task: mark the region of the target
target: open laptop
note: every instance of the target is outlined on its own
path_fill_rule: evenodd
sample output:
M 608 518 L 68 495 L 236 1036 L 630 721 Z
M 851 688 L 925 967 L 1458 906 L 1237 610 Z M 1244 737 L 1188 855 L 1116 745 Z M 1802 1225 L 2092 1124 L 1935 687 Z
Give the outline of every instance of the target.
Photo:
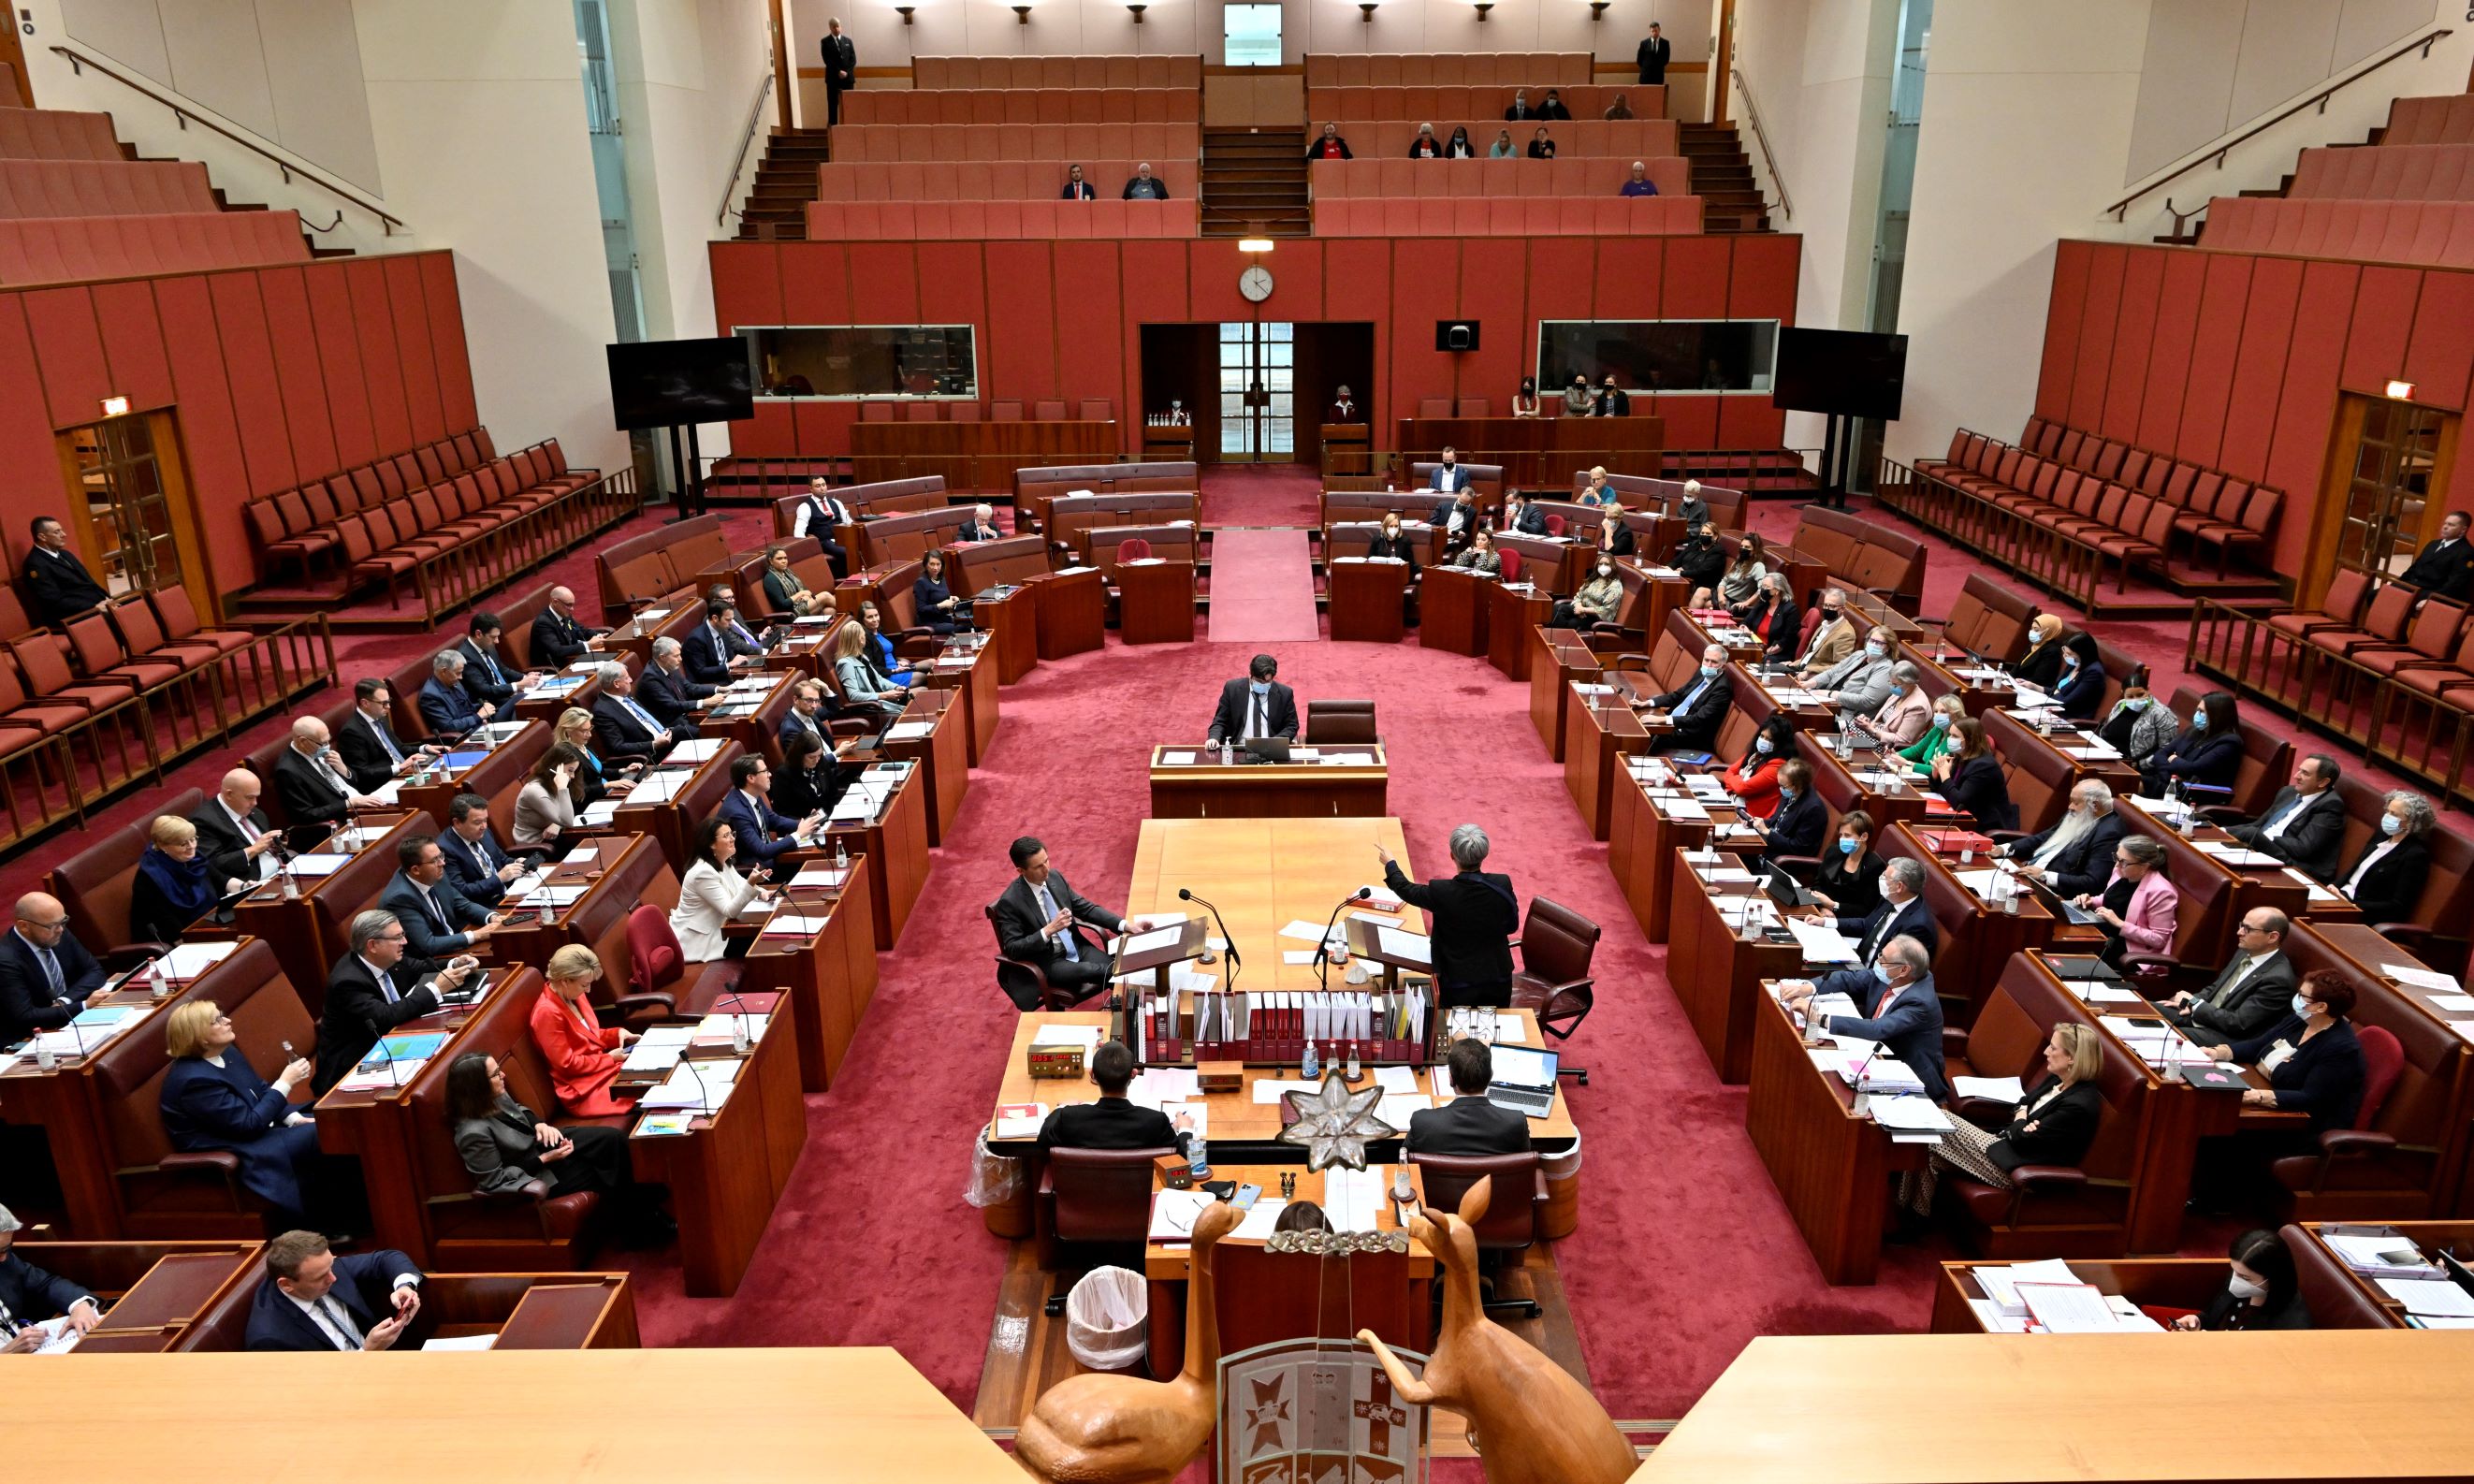
M 1559 1061 L 1558 1053 L 1497 1044 L 1492 1048 L 1492 1077 L 1486 1099 L 1493 1105 L 1515 1110 L 1534 1119 L 1546 1117 L 1552 1110 Z
M 1775 904 L 1783 909 L 1815 905 L 1814 894 L 1782 867 L 1772 865 L 1762 888 Z
M 2014 881 L 2024 882 L 2049 909 L 2074 925 L 2100 925 L 2102 919 L 2094 911 L 2081 908 L 2050 887 L 2042 878 L 2013 877 Z
M 1292 743 L 1284 738 L 1250 738 L 1242 744 L 1249 761 L 1256 763 L 1286 763 L 1290 761 Z

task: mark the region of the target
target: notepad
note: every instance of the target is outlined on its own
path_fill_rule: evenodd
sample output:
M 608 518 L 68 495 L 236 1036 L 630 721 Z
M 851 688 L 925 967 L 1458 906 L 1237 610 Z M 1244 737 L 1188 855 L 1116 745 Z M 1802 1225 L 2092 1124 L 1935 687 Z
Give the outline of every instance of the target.
M 2383 975 L 2403 984 L 2444 993 L 2457 993 L 2461 988 L 2459 982 L 2451 976 L 2423 968 L 2385 962 L 2379 966 Z
M 1175 926 L 1146 932 L 1133 936 L 1125 942 L 1124 953 L 1128 957 L 1174 946 L 1179 942 L 1183 935 L 1182 923 Z
M 1167 751 L 1162 754 L 1162 766 L 1194 766 L 1198 761 L 1198 752 L 1189 750 Z
M 495 1331 L 466 1336 L 430 1338 L 421 1347 L 424 1351 L 469 1351 L 487 1350 L 493 1349 L 498 1336 Z
M 1155 1194 L 1147 1236 L 1150 1241 L 1182 1243 L 1191 1241 L 1194 1227 L 1201 1212 L 1218 1200 L 1211 1192 L 1198 1190 L 1162 1190 Z
M 677 742 L 666 757 L 667 764 L 700 764 L 717 756 L 727 740 L 716 738 L 699 738 Z
M 1425 936 L 1412 933 L 1395 927 L 1384 926 L 1376 930 L 1377 944 L 1384 954 L 1419 964 L 1431 964 L 1431 939 Z
M 321 877 L 329 875 L 349 864 L 353 858 L 351 854 L 319 852 L 296 855 L 289 864 L 293 874 L 303 877 Z
M 2474 1320 L 2474 1296 L 2451 1280 L 2384 1277 L 2373 1279 L 2381 1290 L 2414 1315 Z

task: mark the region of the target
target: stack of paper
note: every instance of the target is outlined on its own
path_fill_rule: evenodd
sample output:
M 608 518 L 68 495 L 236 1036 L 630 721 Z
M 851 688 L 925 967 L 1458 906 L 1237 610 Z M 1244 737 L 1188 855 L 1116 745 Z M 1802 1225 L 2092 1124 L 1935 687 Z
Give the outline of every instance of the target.
M 760 936 L 805 938 L 821 932 L 831 923 L 830 915 L 808 915 L 792 911 L 776 909 L 767 919 Z
M 606 826 L 614 822 L 616 813 L 623 799 L 605 797 L 587 806 L 578 817 L 583 825 L 591 827 Z
M 788 884 L 791 888 L 839 889 L 844 884 L 848 873 L 847 869 L 838 869 L 826 863 L 813 863 L 803 867 Z
M 694 1032 L 694 1026 L 653 1026 L 631 1048 L 621 1067 L 630 1072 L 667 1071 L 676 1066 Z
M 2380 1235 L 2329 1234 L 2323 1231 L 2320 1238 L 2355 1272 L 2375 1277 L 2428 1277 L 2440 1276 L 2442 1269 L 2425 1258 L 2418 1245 L 2411 1239 L 2397 1234 Z
M 1163 1189 L 1154 1195 L 1148 1238 L 1153 1242 L 1177 1244 L 1190 1243 L 1194 1227 L 1201 1213 L 1217 1200 L 1209 1191 Z
M 692 1029 L 691 1041 L 710 1042 L 733 1042 L 742 1026 L 750 1043 L 761 1042 L 769 1023 L 769 1014 L 734 1011 L 717 1011 L 705 1015 Z
M 1953 1091 L 1958 1097 L 1980 1099 L 2003 1103 L 2016 1104 L 2024 1098 L 2025 1089 L 2021 1079 L 2014 1077 L 1998 1078 L 1960 1076 L 1951 1079 Z
M 1952 1128 L 1949 1117 L 1926 1097 L 1903 1095 L 1872 1098 L 1867 1105 L 1867 1110 L 1876 1123 L 1893 1132 L 1894 1138 L 1906 1142 L 1908 1134 L 1934 1140 Z M 1865 1071 L 1868 1083 L 1882 1063 L 1878 1058 L 1873 1066 Z
M 2381 1277 L 2373 1280 L 2389 1298 L 2402 1305 L 2410 1315 L 2463 1321 L 2474 1320 L 2474 1296 L 2448 1278 Z
M 1134 1078 L 1128 1090 L 1128 1098 L 1139 1106 L 1157 1108 L 1168 1103 L 1180 1103 L 1201 1098 L 1198 1073 L 1190 1068 L 1155 1066 L 1146 1068 Z
M 2380 966 L 2383 975 L 2399 983 L 2438 992 L 2455 994 L 2462 988 L 2458 981 L 2449 975 L 2419 967 L 2384 962 Z
M 1282 1094 L 1292 1091 L 1310 1094 L 1317 1090 L 1320 1083 L 1306 1081 L 1264 1078 L 1251 1084 L 1251 1101 L 1258 1105 L 1274 1105 L 1280 1103 Z
M 1170 750 L 1163 752 L 1161 759 L 1162 766 L 1196 766 L 1198 762 L 1198 752 L 1191 750 Z
M 1855 963 L 1856 957 L 1856 943 L 1837 932 L 1826 921 L 1791 917 L 1786 919 L 1787 928 L 1797 938 L 1804 961 L 1809 964 Z
M 166 977 L 178 983 L 191 982 L 233 953 L 238 945 L 232 941 L 216 942 L 185 942 L 174 945 L 159 961 Z
M 2001 1311 L 2008 1315 L 2023 1316 L 2027 1313 L 2026 1305 L 2015 1289 L 2019 1282 L 2060 1284 L 2077 1284 L 2080 1280 L 2065 1260 L 2049 1259 L 2044 1261 L 2000 1267 L 1978 1267 L 1972 1270 L 1978 1283 Z
M 1325 1171 L 1323 1207 L 1335 1232 L 1360 1232 L 1375 1230 L 1387 1193 L 1389 1174 L 1381 1169 L 1350 1170 L 1335 1166 Z
M 710 760 L 718 754 L 727 740 L 716 738 L 699 738 L 676 742 L 665 759 L 666 765 L 700 764 Z
M 1278 1219 L 1288 1203 L 1276 1197 L 1262 1197 L 1246 1213 L 1239 1225 L 1229 1235 L 1234 1238 L 1254 1241 L 1268 1240 L 1273 1233 Z
M 1047 1103 L 1033 1102 L 1023 1104 L 999 1106 L 995 1116 L 992 1136 L 999 1140 L 1014 1140 L 1036 1137 L 1051 1109 Z
M 718 1110 L 725 1105 L 742 1064 L 733 1059 L 681 1059 L 666 1082 L 644 1094 L 638 1105 L 645 1110 L 683 1109 Z

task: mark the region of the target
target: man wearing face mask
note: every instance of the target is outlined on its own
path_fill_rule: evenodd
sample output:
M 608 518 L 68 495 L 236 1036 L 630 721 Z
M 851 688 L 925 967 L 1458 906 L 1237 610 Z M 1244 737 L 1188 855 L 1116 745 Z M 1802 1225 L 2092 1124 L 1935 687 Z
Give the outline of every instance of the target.
M 1826 671 L 1856 651 L 1858 645 L 1856 628 L 1847 612 L 1845 591 L 1835 586 L 1824 589 L 1819 601 L 1819 617 L 1810 639 L 1791 661 L 1802 676 L 1808 678 Z
M 1517 490 L 1507 493 L 1502 515 L 1501 530 L 1506 533 L 1538 536 L 1544 536 L 1548 532 L 1543 513 L 1536 510 Z
M 1433 492 L 1445 495 L 1455 495 L 1471 487 L 1471 476 L 1468 471 L 1458 464 L 1456 450 L 1447 446 L 1441 450 L 1440 462 L 1435 466 L 1428 488 Z
M 2053 827 L 2010 843 L 2005 854 L 2019 864 L 2018 875 L 2043 879 L 2052 889 L 2068 897 L 2102 891 L 2109 879 L 2114 853 L 2124 830 L 2110 787 L 2091 778 L 2074 785 L 2065 815 Z
M 376 801 L 358 792 L 352 785 L 340 757 L 332 747 L 327 724 L 316 717 L 303 717 L 292 724 L 290 744 L 277 756 L 273 773 L 279 798 L 292 826 L 339 823 L 351 809 L 376 807 Z
M 1451 499 L 1439 502 L 1429 516 L 1429 524 L 1444 530 L 1446 555 L 1453 553 L 1467 546 L 1473 533 L 1481 527 L 1482 516 L 1476 504 L 1474 492 L 1467 482 L 1467 475 L 1464 470 L 1459 474 L 1460 481 Z M 1444 452 L 1446 463 L 1440 468 L 1436 476 L 1439 480 L 1444 477 L 1443 471 L 1451 469 L 1451 450 Z
M 1241 743 L 1261 737 L 1294 742 L 1299 728 L 1292 688 L 1275 682 L 1276 661 L 1270 654 L 1257 654 L 1250 662 L 1249 678 L 1226 681 L 1206 737 L 1212 746 L 1226 742 Z
M 1896 937 L 1908 937 L 1923 945 L 1928 956 L 1938 948 L 1938 926 L 1921 899 L 1924 877 L 1922 864 L 1909 857 L 1897 857 L 1886 861 L 1880 882 L 1881 905 L 1863 917 L 1837 917 L 1832 923 L 1836 932 L 1856 940 L 1858 965 L 1871 966 L 1885 943 Z
M 1671 715 L 1673 730 L 1666 742 L 1667 750 L 1710 752 L 1732 704 L 1732 684 L 1725 669 L 1728 656 L 1724 645 L 1713 644 L 1706 647 L 1699 669 L 1680 687 L 1651 699 L 1651 709 Z
M 1929 969 L 1929 954 L 1915 938 L 1902 936 L 1889 939 L 1872 967 L 1839 970 L 1817 981 L 1786 980 L 1778 984 L 1780 1002 L 1791 1010 L 1802 1010 L 1817 996 L 1842 992 L 1852 998 L 1861 1012 L 1857 1015 L 1818 1015 L 1808 1030 L 1809 1035 L 1839 1034 L 1881 1043 L 1923 1083 L 1926 1096 L 1939 1104 L 1949 1095 L 1942 1043 L 1943 1017 Z
M 1597 624 L 1613 622 L 1623 601 L 1624 590 L 1612 556 L 1602 554 L 1597 557 L 1590 573 L 1571 598 L 1558 602 L 1550 616 L 1549 626 L 1564 628 L 1587 628 Z

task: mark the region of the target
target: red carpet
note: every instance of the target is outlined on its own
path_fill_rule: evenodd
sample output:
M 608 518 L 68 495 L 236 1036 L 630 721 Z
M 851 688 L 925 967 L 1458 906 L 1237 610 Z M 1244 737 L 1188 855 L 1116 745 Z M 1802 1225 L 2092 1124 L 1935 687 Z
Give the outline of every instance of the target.
M 1304 464 L 1232 464 L 1202 466 L 1202 523 L 1213 528 L 1249 525 L 1307 527 L 1315 523 L 1319 516 L 1320 478 L 1312 465 Z
M 1212 535 L 1208 639 L 1216 643 L 1253 643 L 1314 640 L 1320 629 L 1307 535 L 1302 529 L 1235 529 L 1223 527 Z

